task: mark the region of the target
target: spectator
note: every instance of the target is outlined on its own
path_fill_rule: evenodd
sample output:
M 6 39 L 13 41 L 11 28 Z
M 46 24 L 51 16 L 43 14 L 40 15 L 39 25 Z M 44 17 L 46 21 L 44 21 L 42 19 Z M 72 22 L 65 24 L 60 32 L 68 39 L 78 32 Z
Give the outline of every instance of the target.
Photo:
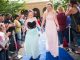
M 9 36 L 9 39 L 10 43 L 8 52 L 10 56 L 8 57 L 11 57 L 11 53 L 15 51 L 16 51 L 16 49 L 15 44 L 14 39 L 15 41 L 13 32 L 15 29 L 15 27 L 13 22 L 12 21 L 12 15 L 10 14 L 6 14 L 5 17 L 4 24 L 5 24 L 7 28 L 6 27 L 6 32 Z
M 21 30 L 22 40 L 21 38 L 22 43 L 25 39 L 24 40 L 25 36 L 24 38 L 25 34 L 25 30 L 23 29 L 25 29 L 24 25 L 25 21 L 25 17 L 24 14 L 21 14 L 20 17 L 20 22 L 22 27 L 21 29 L 22 31 Z
M 0 59 L 3 60 L 9 60 L 7 55 L 7 51 L 9 44 L 8 43 L 9 39 L 8 38 L 5 34 L 3 28 L 4 30 L 4 28 L 3 24 L 0 24 Z
M 16 39 L 18 44 L 18 48 L 22 47 L 21 46 L 21 23 L 19 21 L 20 17 L 19 19 L 19 15 L 15 15 L 14 18 L 15 18 L 14 23 L 15 23 L 15 27 Z
M 25 21 L 24 17 L 25 19 L 25 16 L 23 15 L 24 14 L 20 15 L 20 19 L 21 25 L 24 25 Z
M 63 42 L 65 36 L 66 40 L 68 40 L 67 35 L 68 35 L 67 32 L 67 28 L 66 30 L 67 25 L 66 20 L 67 16 L 65 14 L 64 8 L 61 6 L 60 5 L 57 9 L 57 18 L 59 25 L 60 28 L 58 32 L 59 36 L 60 43 L 62 46 Z
M 80 33 L 80 15 L 79 11 L 77 7 L 77 1 L 75 0 L 70 0 L 70 4 L 67 11 L 66 10 L 66 15 L 70 15 L 71 19 L 71 34 L 72 32 L 71 36 L 73 40 L 74 43 L 74 40 L 77 40 L 75 39 L 74 38 L 78 35 L 75 33 Z M 80 49 L 79 47 L 77 53 L 80 53 Z

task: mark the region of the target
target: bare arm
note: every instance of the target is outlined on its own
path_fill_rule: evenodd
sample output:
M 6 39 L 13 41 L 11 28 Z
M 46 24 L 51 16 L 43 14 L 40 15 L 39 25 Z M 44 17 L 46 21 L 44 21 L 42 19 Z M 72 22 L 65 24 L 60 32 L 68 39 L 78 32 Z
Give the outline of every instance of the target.
M 4 48 L 1 44 L 0 47 L 1 48 L 5 50 L 5 46 Z
M 65 12 L 66 16 L 73 14 L 72 13 L 72 8 L 70 7 L 71 8 L 67 9 L 66 14 Z
M 46 19 L 46 14 L 48 13 L 44 12 L 42 22 L 41 27 L 42 29 Z
M 24 25 L 25 27 L 26 32 L 28 29 L 27 25 L 28 21 L 29 20 L 26 20 Z
M 55 19 L 54 20 L 57 27 L 59 27 L 59 25 L 56 14 L 55 12 L 54 17 Z

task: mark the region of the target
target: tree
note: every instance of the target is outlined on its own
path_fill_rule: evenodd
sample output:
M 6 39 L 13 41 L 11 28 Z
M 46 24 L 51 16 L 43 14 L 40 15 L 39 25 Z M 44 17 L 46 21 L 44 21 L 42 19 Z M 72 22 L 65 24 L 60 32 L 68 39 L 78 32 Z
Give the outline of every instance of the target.
M 67 2 L 68 4 L 70 0 L 54 0 L 53 3 L 55 9 L 57 9 L 58 6 L 61 5 L 66 9 L 67 5 Z M 79 2 L 80 2 L 80 0 L 76 0 Z
M 54 0 L 57 2 L 53 2 L 54 7 L 56 10 L 58 6 L 61 5 L 66 9 L 67 5 L 67 2 L 68 4 L 69 0 L 56 0 L 58 1 Z
M 11 2 L 8 0 L 0 0 L 0 13 L 9 13 L 13 14 L 19 11 L 21 9 L 19 9 L 23 4 L 22 3 L 18 3 L 18 1 L 15 1 Z

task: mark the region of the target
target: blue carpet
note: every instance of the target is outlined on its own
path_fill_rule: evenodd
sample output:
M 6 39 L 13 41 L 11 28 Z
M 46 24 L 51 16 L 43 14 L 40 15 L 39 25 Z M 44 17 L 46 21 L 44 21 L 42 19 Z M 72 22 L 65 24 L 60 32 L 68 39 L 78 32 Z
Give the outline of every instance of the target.
M 45 44 L 46 38 L 43 37 L 44 33 L 40 38 L 39 43 L 39 47 L 41 55 L 40 60 L 74 60 L 67 52 L 67 50 L 66 52 L 63 48 L 59 48 L 59 56 L 55 58 L 51 55 L 51 53 L 46 51 Z M 22 60 L 29 60 L 31 58 L 29 57 L 24 54 Z
M 50 52 L 47 52 L 41 55 L 40 60 L 74 60 L 64 49 L 60 48 L 59 49 L 59 56 L 55 58 L 52 56 Z M 23 56 L 23 59 L 21 60 L 29 60 L 29 59 L 27 56 Z
M 65 49 L 59 48 L 59 56 L 55 58 L 52 56 L 50 52 L 47 52 L 46 55 L 46 60 L 75 60 L 66 52 L 68 51 L 63 50 Z
M 71 56 L 66 52 L 68 51 L 63 50 L 65 49 L 59 48 L 59 60 L 75 60 L 71 57 L 73 56 Z

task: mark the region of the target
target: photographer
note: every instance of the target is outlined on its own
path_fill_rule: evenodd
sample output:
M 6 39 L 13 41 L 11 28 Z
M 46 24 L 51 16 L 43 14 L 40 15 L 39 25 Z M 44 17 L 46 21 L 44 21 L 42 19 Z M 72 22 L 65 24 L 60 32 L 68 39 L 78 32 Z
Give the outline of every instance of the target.
M 13 32 L 15 30 L 15 26 L 13 22 L 12 21 L 12 15 L 10 14 L 6 14 L 5 17 L 4 23 L 6 27 L 6 32 L 8 35 L 10 44 L 8 50 L 9 54 L 6 55 L 8 55 L 12 53 L 10 52 L 15 52 L 16 51 L 14 39 Z
M 9 41 L 9 37 L 8 39 L 9 34 L 7 33 L 6 32 L 5 24 L 3 23 L 4 19 L 4 18 L 2 14 L 0 14 L 0 59 L 3 60 L 9 60 L 8 57 L 7 53 L 8 55 L 7 49 L 8 51 L 9 43 L 8 44 Z
M 66 12 L 66 15 L 71 17 L 71 37 L 73 44 L 74 42 L 74 40 L 78 40 L 78 34 L 80 33 L 80 13 L 78 8 L 77 7 L 77 1 L 75 0 L 70 0 L 70 3 Z M 78 47 L 78 49 L 76 52 L 76 53 L 80 53 L 80 47 Z M 80 45 L 80 44 L 79 42 L 78 46 Z M 77 39 L 75 38 L 76 36 L 77 38 Z M 75 45 L 74 43 L 73 45 Z M 80 36 L 80 35 L 79 34 L 79 36 Z

